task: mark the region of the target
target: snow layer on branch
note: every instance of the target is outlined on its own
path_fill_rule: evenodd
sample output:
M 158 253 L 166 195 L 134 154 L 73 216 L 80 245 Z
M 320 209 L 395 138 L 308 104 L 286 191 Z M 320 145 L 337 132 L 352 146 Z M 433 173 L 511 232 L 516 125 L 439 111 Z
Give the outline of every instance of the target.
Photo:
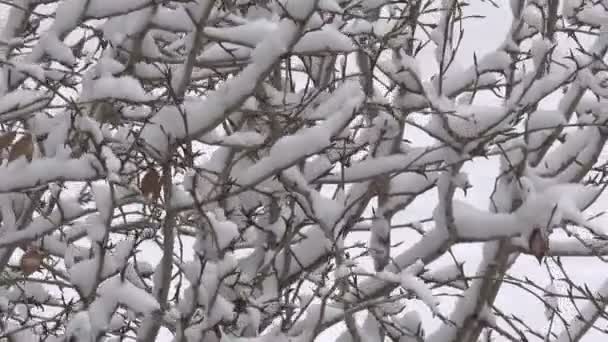
M 215 235 L 213 239 L 217 242 L 217 247 L 219 250 L 223 250 L 239 237 L 239 233 L 237 225 L 230 221 L 221 221 L 217 219 L 213 213 L 208 213 L 207 215 L 211 224 L 211 228 L 213 229 Z
M 124 71 L 126 67 L 121 63 L 114 58 L 112 49 L 105 49 L 102 56 L 92 70 L 92 71 L 96 77 L 104 77 L 111 76 L 115 75 Z
M 543 62 L 547 56 L 551 49 L 552 44 L 548 38 L 542 38 L 540 37 L 533 40 L 532 45 L 530 52 L 532 56 L 534 67 L 537 69 L 541 67 Z
M 430 172 L 423 174 L 415 172 L 404 172 L 390 178 L 390 184 L 388 194 L 391 195 L 398 195 L 403 194 L 407 195 L 413 193 L 419 193 L 436 183 L 439 175 L 437 172 Z
M 89 296 L 95 291 L 94 284 L 95 276 L 98 271 L 98 265 L 97 260 L 93 259 L 86 259 L 75 264 L 68 270 L 70 278 L 70 282 L 85 296 Z
M 422 325 L 422 321 L 418 312 L 414 311 L 409 311 L 400 317 L 394 317 L 393 322 L 407 332 L 405 335 L 400 338 L 400 342 L 412 342 L 419 341 L 424 335 L 424 331 Z M 410 337 L 409 335 L 415 335 Z
M 255 337 L 240 337 L 232 336 L 229 334 L 222 334 L 222 338 L 221 338 L 220 342 L 287 342 L 296 341 L 293 339 L 288 337 L 283 334 L 275 334 L 272 332 L 259 336 Z
M 98 272 L 99 260 L 99 255 L 92 259 L 88 259 L 89 253 L 84 254 L 80 253 L 80 257 L 85 259 L 73 264 L 74 258 L 79 252 L 76 248 L 72 248 L 72 244 L 65 254 L 66 265 L 71 282 L 81 291 L 83 295 L 87 296 L 95 290 L 94 286 L 95 276 Z M 128 261 L 133 251 L 134 243 L 133 239 L 127 239 L 119 242 L 114 250 L 113 254 L 106 253 L 103 259 L 103 264 L 101 270 L 99 271 L 100 279 L 105 279 L 116 274 L 128 266 L 133 266 Z M 127 304 L 126 299 L 121 299 L 117 297 L 121 303 Z M 146 267 L 146 263 L 138 263 L 138 266 Z M 151 273 L 150 266 L 146 272 Z M 145 270 L 143 267 L 140 272 Z M 145 301 L 140 304 L 144 305 Z M 99 252 L 97 248 L 95 252 Z M 136 286 L 131 284 L 128 286 Z
M 382 63 L 382 69 L 386 72 L 390 73 L 395 80 L 402 84 L 407 89 L 418 94 L 422 92 L 422 86 L 421 81 L 422 77 L 418 63 L 413 57 L 406 55 L 401 55 L 397 58 L 393 58 L 392 63 Z
M 329 52 L 330 53 L 345 53 L 352 52 L 357 49 L 351 39 L 339 31 L 332 25 L 324 25 L 321 29 L 308 32 L 296 43 L 293 49 L 294 52 L 304 54 Z
M 131 0 L 127 1 L 121 0 L 90 0 L 87 9 L 87 15 L 96 18 L 100 18 L 122 14 L 126 14 L 145 7 L 150 7 L 155 2 L 151 0 Z
M 419 267 L 410 267 L 402 272 L 401 271 L 400 280 L 401 286 L 405 289 L 411 291 L 423 302 L 428 306 L 431 311 L 435 314 L 439 313 L 438 309 L 439 301 L 434 297 L 430 288 L 423 280 L 416 276 L 416 272 L 409 269 L 411 268 L 415 269 Z M 424 265 L 420 261 L 419 264 Z M 415 264 L 411 266 L 415 266 Z
M 114 312 L 119 304 L 124 305 L 132 312 L 139 314 L 145 314 L 159 309 L 161 307 L 152 296 L 144 290 L 136 287 L 127 281 L 122 281 L 120 275 L 116 275 L 102 282 L 99 287 L 97 293 L 97 297 L 93 303 L 89 306 L 88 310 L 90 321 L 93 331 L 98 332 L 107 330 L 111 323 L 112 316 Z
M 266 19 L 256 19 L 258 20 L 253 20 L 241 25 L 229 27 L 207 27 L 203 30 L 205 34 L 209 35 L 213 37 L 237 44 L 242 44 L 246 46 L 254 46 L 260 43 L 267 35 L 272 34 L 277 28 L 277 23 Z
M 444 139 L 451 141 L 450 131 L 454 133 L 457 137 L 461 137 L 467 139 L 486 138 L 492 134 L 511 127 L 508 110 L 504 107 L 483 106 L 473 105 L 456 105 L 454 109 L 454 113 L 445 113 L 434 115 L 427 128 Z M 447 120 L 448 130 L 443 126 Z
M 335 113 L 319 125 L 314 127 L 303 129 L 293 135 L 287 135 L 280 138 L 271 148 L 268 155 L 262 159 L 249 169 L 243 170 L 235 175 L 236 180 L 238 185 L 246 187 L 254 184 L 282 170 L 291 166 L 298 161 L 309 156 L 319 152 L 330 146 L 332 137 L 338 134 L 348 123 L 357 109 L 364 100 L 364 95 L 357 83 L 349 82 L 342 87 L 348 87 L 349 91 L 339 92 L 340 97 L 347 93 L 350 93 L 350 98 L 346 99 L 339 111 Z
M 55 20 L 52 25 L 51 29 L 55 32 L 67 32 L 71 30 L 78 25 L 85 10 L 88 0 L 67 0 L 59 3 L 59 4 L 55 12 Z
M 542 99 L 559 88 L 563 84 L 567 83 L 569 79 L 576 75 L 582 67 L 587 67 L 591 65 L 594 60 L 592 56 L 600 53 L 604 53 L 605 48 L 608 43 L 608 30 L 601 31 L 598 38 L 590 49 L 589 53 L 574 55 L 574 59 L 565 59 L 555 68 L 549 73 L 538 79 L 535 73 L 530 73 L 525 76 L 522 82 L 516 85 L 507 103 L 510 106 L 516 103 L 520 106 L 525 107 L 535 104 Z M 534 80 L 531 84 L 529 80 Z
M 23 230 L 16 231 L 9 234 L 3 234 L 0 238 L 0 246 L 4 246 L 23 241 L 31 241 L 50 233 L 58 228 L 58 224 L 62 219 L 71 220 L 77 218 L 87 212 L 87 210 L 82 208 L 78 202 L 78 196 L 75 196 L 66 198 L 60 197 L 59 202 L 59 207 L 48 215 L 35 217 Z
M 584 218 L 582 211 L 594 201 L 601 192 L 601 188 L 589 186 L 585 186 L 581 184 L 561 184 L 551 185 L 542 190 L 536 189 L 534 184 L 528 177 L 522 177 L 520 181 L 523 187 L 521 196 L 524 201 L 522 205 L 514 214 L 520 222 L 523 235 L 529 234 L 535 228 L 539 228 L 544 229 L 550 232 L 554 226 L 559 224 L 566 220 L 589 227 L 593 229 L 593 225 Z M 523 246 L 527 246 L 527 241 L 520 241 Z
M 367 33 L 368 34 L 373 33 L 373 26 L 368 20 L 362 19 L 356 18 L 358 19 L 353 19 L 348 21 L 341 31 L 346 34 L 350 34 L 354 35 Z
M 561 181 L 569 181 L 581 171 L 583 165 L 594 160 L 596 156 L 600 153 L 605 141 L 605 138 L 596 127 L 586 127 L 567 135 L 564 143 L 559 145 L 548 154 L 537 168 L 538 173 L 555 174 L 558 169 L 560 172 L 558 176 Z M 572 158 L 576 158 L 578 162 L 574 163 L 569 162 Z
M 14 63 L 15 70 L 28 76 L 38 81 L 44 82 L 46 79 L 45 70 L 41 65 L 33 63 L 21 62 Z
M 118 46 L 122 45 L 128 37 L 132 37 L 144 31 L 152 17 L 155 8 L 152 5 L 124 15 L 113 17 L 104 23 L 103 27 L 104 37 Z
M 438 228 L 434 228 L 427 233 L 417 242 L 411 247 L 402 253 L 393 258 L 393 262 L 388 265 L 385 270 L 389 272 L 398 272 L 402 269 L 414 264 L 420 260 L 424 261 L 431 255 L 439 251 L 444 244 L 448 241 L 449 237 L 447 230 Z M 370 278 L 359 284 L 359 288 L 360 292 L 368 295 L 378 293 L 377 291 L 382 291 L 387 284 L 386 282 L 375 278 Z M 344 299 L 352 299 L 349 295 Z M 354 297 L 352 300 L 356 300 Z
M 274 261 L 274 266 L 279 274 L 283 274 L 281 272 L 285 272 L 288 277 L 298 274 L 304 270 L 307 265 L 311 265 L 320 258 L 331 250 L 331 243 L 327 238 L 324 232 L 320 227 L 315 225 L 316 226 L 307 226 L 301 230 L 303 238 L 291 247 L 290 255 L 285 256 L 285 251 L 281 250 L 277 255 Z M 285 258 L 296 257 L 301 262 L 297 263 L 285 263 Z M 284 271 L 285 266 L 288 266 L 290 270 Z
M 353 82 L 349 82 L 342 85 L 330 94 L 325 94 L 319 96 L 323 98 L 321 103 L 313 109 L 305 112 L 304 117 L 309 120 L 320 120 L 329 118 L 335 113 L 341 111 L 345 103 L 353 97 L 361 96 L 358 86 Z M 301 100 L 296 98 L 296 104 Z
M 315 218 L 320 221 L 322 227 L 327 228 L 333 228 L 341 216 L 344 211 L 344 206 L 342 205 L 336 200 L 331 199 L 324 196 L 319 192 L 309 187 L 309 186 L 301 173 L 294 166 L 282 174 L 287 177 L 291 181 L 299 183 L 296 186 L 308 192 L 307 195 L 313 211 Z
M 23 115 L 28 115 L 48 105 L 53 97 L 51 93 L 41 91 L 18 89 L 0 96 L 0 121 L 13 120 L 19 118 Z
M 528 138 L 528 149 L 533 150 L 540 148 L 542 144 L 550 135 L 554 133 L 555 128 L 561 125 L 566 124 L 564 115 L 558 111 L 554 110 L 538 110 L 530 114 L 527 124 Z
M 556 340 L 556 342 L 566 342 L 574 340 L 581 340 L 578 338 L 585 334 L 590 327 L 589 322 L 592 322 L 598 318 L 604 311 L 606 307 L 605 302 L 600 298 L 606 298 L 608 295 L 608 281 L 605 281 L 601 286 L 594 294 L 599 299 L 589 301 L 583 306 L 577 308 L 577 314 L 572 321 L 570 321 L 566 329 L 562 331 Z
M 455 264 L 448 264 L 450 265 L 443 266 L 425 273 L 422 278 L 426 279 L 430 279 L 435 282 L 442 283 L 449 283 L 453 286 L 459 287 L 463 289 L 466 288 L 464 281 L 458 280 L 462 275 L 461 268 L 462 264 L 457 265 Z
M 28 281 L 21 285 L 17 286 L 11 288 L 6 297 L 9 301 L 14 302 L 20 299 L 27 299 L 40 304 L 46 303 L 53 304 L 57 304 L 60 302 L 53 298 L 45 287 L 38 283 L 30 282 Z
M 423 174 L 412 172 L 404 172 L 391 177 L 390 181 L 388 194 L 391 195 L 383 207 L 385 211 L 391 211 L 400 208 L 404 203 L 408 203 L 416 197 L 417 195 L 429 190 L 436 185 L 438 177 L 438 172 L 430 172 Z
M 24 165 L 22 163 L 14 162 L 4 167 L 0 167 L 0 193 L 7 192 L 14 192 L 21 189 L 30 188 L 43 184 L 49 183 L 60 179 L 64 181 L 94 180 L 98 175 L 98 170 L 93 166 L 98 163 L 94 156 L 86 155 L 78 159 L 61 160 L 52 158 L 33 159 L 31 163 Z
M 102 222 L 111 222 L 113 207 L 111 191 L 109 184 L 105 182 L 99 182 L 92 185 L 93 194 L 95 199 L 97 209 L 101 218 Z
M 360 331 L 361 337 L 363 341 L 376 342 L 383 342 L 382 334 L 380 331 L 380 324 L 376 318 L 373 314 L 369 313 L 361 326 Z
M 82 311 L 75 314 L 70 320 L 67 326 L 65 336 L 66 334 L 66 340 L 72 340 L 86 342 L 92 342 L 95 340 L 91 323 L 90 317 L 87 311 Z
M 319 181 L 328 183 L 351 182 L 356 182 L 368 179 L 371 177 L 399 171 L 403 171 L 414 170 L 426 163 L 431 163 L 444 160 L 445 155 L 442 148 L 430 147 L 411 148 L 405 153 L 366 159 L 358 162 L 353 163 L 350 167 L 344 169 L 344 171 L 335 175 L 330 175 L 323 178 Z
M 239 131 L 226 136 L 213 137 L 210 142 L 213 143 L 240 148 L 250 148 L 259 146 L 263 144 L 265 140 L 264 136 L 256 132 L 252 131 Z
M 428 337 L 425 341 L 432 342 L 436 342 L 455 341 L 456 334 L 466 321 L 468 319 L 473 315 L 479 314 L 482 319 L 488 319 L 489 323 L 495 318 L 487 316 L 492 314 L 487 305 L 482 303 L 480 309 L 478 306 L 480 300 L 479 296 L 481 293 L 481 287 L 483 283 L 480 278 L 474 280 L 470 286 L 463 292 L 461 297 L 458 300 L 455 307 L 449 316 L 449 320 L 454 324 L 444 324 L 438 330 Z M 493 261 L 492 260 L 484 259 L 482 265 Z M 486 268 L 480 266 L 479 270 L 483 270 Z M 493 249 L 493 245 L 488 248 Z M 479 274 L 477 276 L 483 276 L 483 274 Z M 475 311 L 479 308 L 479 312 Z
M 585 240 L 580 238 L 579 236 L 568 238 L 556 238 L 552 235 L 549 241 L 549 249 L 553 255 L 560 256 L 593 256 L 599 253 L 605 253 L 607 250 L 606 244 L 602 240 L 594 239 Z
M 183 6 L 178 6 L 174 9 L 165 7 L 161 7 L 157 9 L 154 15 L 151 19 L 151 23 L 156 25 L 173 31 L 180 32 L 180 31 L 185 32 L 193 30 L 195 27 L 186 10 Z
M 106 223 L 103 218 L 101 218 L 99 214 L 95 214 L 87 217 L 84 224 L 82 225 L 85 229 L 90 240 L 92 241 L 101 243 L 103 240 L 107 232 L 107 228 Z
M 227 60 L 245 61 L 252 55 L 252 48 L 231 43 L 214 43 L 206 47 L 202 53 L 197 56 L 197 62 L 204 65 L 207 64 L 213 65 L 213 63 L 218 63 L 223 64 Z
M 106 76 L 93 80 L 89 80 L 86 84 L 81 95 L 81 100 L 86 102 L 104 99 L 117 99 L 132 102 L 144 102 L 154 100 L 153 96 L 146 94 L 139 81 L 131 76 L 124 76 L 118 77 Z
M 559 306 L 559 302 L 556 294 L 558 294 L 557 290 L 553 281 L 551 281 L 544 289 L 545 292 L 543 296 L 545 303 L 545 316 L 549 321 L 555 313 L 560 311 Z
M 478 75 L 483 75 L 478 81 L 478 86 L 482 83 L 491 83 L 497 80 L 497 78 L 491 75 L 489 79 L 483 77 L 485 73 L 492 72 L 503 72 L 509 69 L 511 62 L 511 60 L 507 52 L 502 50 L 490 53 L 479 60 L 476 66 L 474 65 L 464 70 L 453 67 L 450 67 L 446 73 L 443 83 L 443 89 L 448 96 L 452 96 L 474 83 Z
M 50 32 L 44 34 L 40 39 L 38 44 L 33 52 L 34 56 L 41 56 L 45 54 L 49 56 L 52 59 L 67 65 L 73 65 L 77 62 L 75 57 L 73 54 L 71 49 L 60 40 L 58 38 L 55 33 Z
M 564 14 L 564 16 L 569 17 L 571 17 L 575 15 L 577 9 L 583 5 L 583 0 L 565 0 L 563 1 L 562 2 L 562 10 Z
M 117 275 L 103 282 L 98 290 L 99 300 L 108 301 L 106 300 L 115 301 L 128 307 L 137 313 L 144 314 L 160 309 L 160 305 L 152 295 L 144 290 L 136 287 L 128 281 L 122 281 L 120 275 Z
M 576 14 L 576 18 L 580 22 L 593 26 L 600 26 L 605 25 L 608 21 L 608 12 L 605 7 L 601 3 L 594 4 L 590 2 L 585 1 L 585 5 L 581 8 L 577 8 L 575 12 Z M 578 1 L 567 1 L 571 3 L 575 3 Z M 566 7 L 565 3 L 563 7 Z
M 543 14 L 541 10 L 538 5 L 534 4 L 528 4 L 524 9 L 522 14 L 522 18 L 525 23 L 531 27 L 535 28 L 539 31 L 541 31 L 543 26 L 544 21 Z
M 168 106 L 161 109 L 142 130 L 140 136 L 159 157 L 164 158 L 170 145 L 176 140 L 186 138 L 186 132 L 183 120 L 186 120 L 190 137 L 195 137 L 210 131 L 228 115 L 245 101 L 248 96 L 252 94 L 260 79 L 264 77 L 282 54 L 284 54 L 296 40 L 301 28 L 287 18 L 282 20 L 272 34 L 266 36 L 264 40 L 259 43 L 252 54 L 252 61 L 239 75 L 227 81 L 215 91 L 210 93 L 207 98 L 201 101 L 191 101 L 184 103 L 183 109 L 185 113 L 185 118 L 181 120 L 181 112 L 173 106 Z
M 306 19 L 315 8 L 319 0 L 281 0 L 281 4 L 282 3 L 288 15 L 292 17 L 297 20 L 302 20 Z
M 464 239 L 481 240 L 512 236 L 516 235 L 523 230 L 523 222 L 519 222 L 517 218 L 510 214 L 496 214 L 480 210 L 460 201 L 454 201 L 453 208 L 455 224 L 459 236 Z
M 336 0 L 319 0 L 318 3 L 318 7 L 320 10 L 338 13 L 342 13 L 343 11 L 342 7 L 340 6 Z

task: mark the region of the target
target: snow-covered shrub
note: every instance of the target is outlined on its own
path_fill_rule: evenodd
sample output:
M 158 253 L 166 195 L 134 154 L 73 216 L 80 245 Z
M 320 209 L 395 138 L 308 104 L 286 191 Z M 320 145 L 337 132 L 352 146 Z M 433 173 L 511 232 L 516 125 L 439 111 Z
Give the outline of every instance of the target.
M 0 341 L 332 341 L 574 341 L 603 334 L 608 281 L 599 268 L 608 253 L 607 234 L 601 223 L 602 195 L 606 182 L 603 150 L 608 134 L 608 72 L 605 55 L 608 48 L 608 10 L 603 2 L 587 0 L 518 0 L 482 3 L 459 0 L 62 0 L 16 0 L 2 2 L 0 41 Z M 505 35 L 495 35 L 495 50 L 477 54 L 464 66 L 460 55 L 469 22 L 482 22 L 490 32 L 493 22 L 478 15 L 491 7 L 512 21 Z M 605 284 L 593 289 L 571 272 L 570 260 L 583 260 Z

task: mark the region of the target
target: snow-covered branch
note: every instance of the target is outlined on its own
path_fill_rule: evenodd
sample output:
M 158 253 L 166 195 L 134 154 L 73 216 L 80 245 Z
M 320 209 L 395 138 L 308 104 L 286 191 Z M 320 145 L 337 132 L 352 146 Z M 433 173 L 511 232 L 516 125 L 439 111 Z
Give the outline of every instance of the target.
M 594 287 L 608 257 L 605 211 L 608 74 L 605 55 L 608 50 L 608 9 L 594 0 L 514 0 L 509 2 L 308 0 L 66 0 L 19 0 L 0 3 L 0 218 L 0 341 L 244 341 L 470 341 L 515 340 L 576 341 L 603 335 L 606 286 Z

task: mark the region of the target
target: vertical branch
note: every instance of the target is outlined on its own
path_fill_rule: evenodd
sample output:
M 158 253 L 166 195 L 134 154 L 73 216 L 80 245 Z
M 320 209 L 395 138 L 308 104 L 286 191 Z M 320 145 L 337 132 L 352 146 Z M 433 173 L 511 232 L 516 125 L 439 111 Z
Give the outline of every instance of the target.
M 459 0 L 442 0 L 441 17 L 438 25 L 434 33 L 439 36 L 434 38 L 437 45 L 436 58 L 439 65 L 439 70 L 437 82 L 437 92 L 440 97 L 443 93 L 443 89 L 444 75 L 447 70 L 449 65 L 452 60 L 454 52 L 452 51 L 453 21 L 449 19 L 453 17 L 458 1 Z
M 190 14 L 191 19 L 195 25 L 195 30 L 191 36 L 192 41 L 190 49 L 188 52 L 185 63 L 181 66 L 181 70 L 175 74 L 176 78 L 172 83 L 176 95 L 179 100 L 183 100 L 186 90 L 190 83 L 196 59 L 203 45 L 203 32 L 212 9 L 215 3 L 215 0 L 200 0 L 201 3 L 197 6 L 198 12 L 194 14 Z
M 12 40 L 20 36 L 28 22 L 34 7 L 31 0 L 18 0 L 20 1 L 15 1 L 11 4 L 5 25 L 0 35 L 0 39 L 3 43 L 0 46 L 0 58 L 2 61 L 6 61 L 14 48 L 14 47 L 8 44 Z M 0 96 L 11 90 L 9 85 L 9 81 L 11 73 L 11 67 L 7 64 L 0 66 Z
M 0 44 L 0 60 L 7 60 L 13 48 L 8 43 L 19 36 L 24 29 L 34 8 L 31 3 L 31 0 L 23 0 L 19 1 L 15 1 L 10 8 L 5 25 L 0 35 L 0 39 L 7 44 Z M 0 98 L 11 90 L 9 82 L 12 73 L 10 64 L 4 64 L 0 66 Z M 36 204 L 34 201 L 29 201 L 26 205 L 27 208 L 18 220 L 18 224 L 14 228 L 19 231 L 28 222 Z M 7 264 L 15 249 L 14 247 L 7 247 L 5 248 L 0 248 L 0 274 L 3 272 Z M 3 221 L 2 227 L 0 227 L 0 231 L 7 231 Z
M 167 301 L 168 295 L 171 288 L 171 283 L 173 267 L 173 252 L 175 241 L 176 212 L 171 207 L 173 188 L 170 160 L 163 165 L 162 179 L 164 191 L 164 204 L 166 213 L 161 227 L 163 236 L 163 247 L 159 270 L 160 274 L 153 290 L 156 298 L 161 307 L 161 312 L 153 312 L 144 318 L 140 328 L 137 333 L 136 341 L 141 342 L 154 341 L 158 334 L 160 327 L 162 316 L 165 310 L 170 309 Z

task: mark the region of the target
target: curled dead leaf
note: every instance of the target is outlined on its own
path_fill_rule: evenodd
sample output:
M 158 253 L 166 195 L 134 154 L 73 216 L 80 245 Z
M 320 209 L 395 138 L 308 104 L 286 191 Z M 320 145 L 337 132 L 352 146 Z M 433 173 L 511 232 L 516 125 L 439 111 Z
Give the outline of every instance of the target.
M 531 234 L 529 240 L 529 248 L 532 253 L 536 258 L 541 265 L 542 259 L 546 254 L 548 250 L 548 242 L 544 236 L 539 228 L 535 228 Z
M 117 126 L 120 122 L 119 118 L 120 119 L 119 115 L 114 108 L 111 103 L 107 102 L 100 102 L 96 107 L 94 115 L 95 120 L 101 123 L 109 123 Z
M 150 168 L 143 177 L 141 181 L 141 190 L 143 195 L 148 199 L 155 201 L 159 198 L 161 190 L 161 181 L 159 173 L 153 168 Z
M 20 267 L 23 274 L 27 276 L 39 270 L 44 256 L 43 253 L 36 248 L 30 248 L 22 255 L 20 263 Z
M 17 159 L 23 155 L 30 163 L 33 157 L 34 147 L 31 134 L 28 133 L 24 135 L 12 145 L 8 158 L 9 162 Z
M 4 149 L 9 147 L 10 145 L 14 140 L 16 136 L 16 133 L 14 132 L 9 132 L 0 136 L 0 149 Z

